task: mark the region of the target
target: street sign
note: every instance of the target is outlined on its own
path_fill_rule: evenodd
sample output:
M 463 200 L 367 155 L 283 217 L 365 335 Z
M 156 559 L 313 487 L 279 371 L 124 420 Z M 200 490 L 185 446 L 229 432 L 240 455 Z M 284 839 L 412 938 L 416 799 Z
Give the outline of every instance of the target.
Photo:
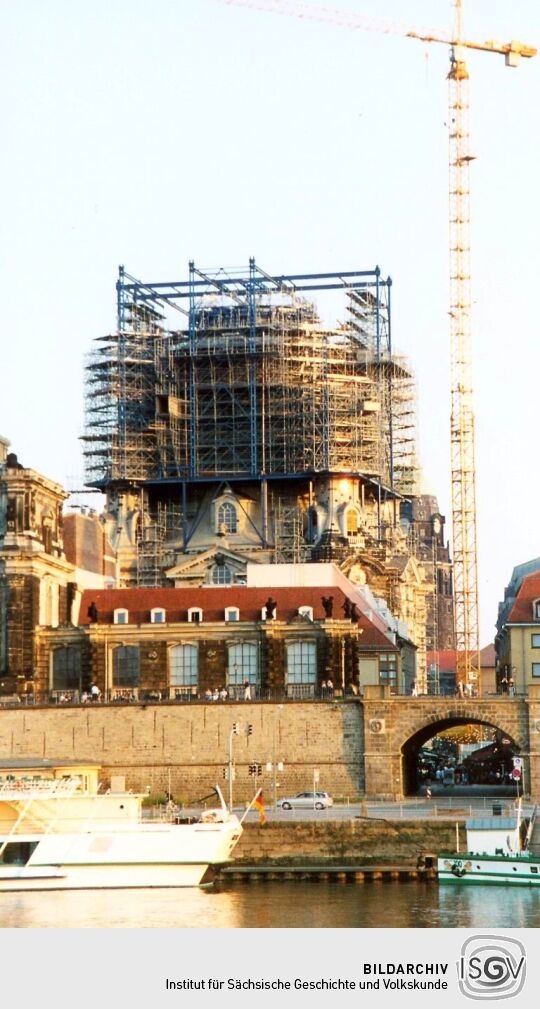
M 517 767 L 514 767 L 512 771 L 512 777 L 518 781 L 521 777 L 521 773 L 522 775 L 521 769 Z
M 520 757 L 514 756 L 513 759 L 513 764 L 514 768 L 518 768 L 521 769 L 523 765 L 523 759 Z
M 313 774 L 313 778 L 314 784 L 318 784 L 320 779 L 320 773 L 319 769 L 314 769 Z

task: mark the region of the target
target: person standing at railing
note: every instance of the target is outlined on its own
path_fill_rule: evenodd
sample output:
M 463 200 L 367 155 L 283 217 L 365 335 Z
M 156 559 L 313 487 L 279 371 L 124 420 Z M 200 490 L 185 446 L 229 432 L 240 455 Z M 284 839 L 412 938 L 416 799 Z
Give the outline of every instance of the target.
M 96 683 L 91 684 L 90 692 L 91 700 L 94 702 L 99 702 L 101 694 L 100 689 Z

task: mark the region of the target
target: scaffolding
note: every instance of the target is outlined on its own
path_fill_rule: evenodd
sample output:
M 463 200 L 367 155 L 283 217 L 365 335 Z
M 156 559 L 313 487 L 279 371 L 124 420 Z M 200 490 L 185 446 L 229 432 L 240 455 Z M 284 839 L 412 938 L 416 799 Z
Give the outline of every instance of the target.
M 87 483 L 104 489 L 113 484 L 271 476 L 275 478 L 328 473 L 358 474 L 405 494 L 413 492 L 415 467 L 414 378 L 405 360 L 392 353 L 390 311 L 391 280 L 382 280 L 378 268 L 374 271 L 270 277 L 250 259 L 249 270 L 204 273 L 190 264 L 189 280 L 165 284 L 143 284 L 119 270 L 117 333 L 98 339 L 86 365 L 86 407 L 84 449 Z M 316 307 L 303 292 L 343 290 L 347 297 L 345 322 L 333 327 L 323 326 Z M 168 328 L 164 320 L 169 306 L 184 312 L 187 323 L 177 329 Z

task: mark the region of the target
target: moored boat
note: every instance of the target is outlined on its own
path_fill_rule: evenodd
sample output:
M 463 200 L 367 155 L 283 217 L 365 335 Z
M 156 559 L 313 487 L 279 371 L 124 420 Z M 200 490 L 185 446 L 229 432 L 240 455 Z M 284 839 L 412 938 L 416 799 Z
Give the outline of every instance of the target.
M 477 817 L 466 820 L 467 848 L 466 852 L 440 853 L 437 862 L 438 878 L 441 883 L 519 885 L 540 886 L 540 856 L 531 846 L 536 819 L 536 806 L 529 818 L 522 818 L 520 803 L 515 813 L 510 816 Z
M 205 811 L 193 822 L 183 819 L 172 810 L 159 821 L 145 820 L 142 816 L 142 795 L 125 792 L 93 793 L 85 790 L 81 777 L 69 777 L 31 781 L 15 780 L 0 784 L 0 891 L 64 889 L 197 886 L 206 882 L 210 870 L 227 863 L 242 833 L 242 826 L 237 816 L 228 810 L 218 789 L 219 807 Z

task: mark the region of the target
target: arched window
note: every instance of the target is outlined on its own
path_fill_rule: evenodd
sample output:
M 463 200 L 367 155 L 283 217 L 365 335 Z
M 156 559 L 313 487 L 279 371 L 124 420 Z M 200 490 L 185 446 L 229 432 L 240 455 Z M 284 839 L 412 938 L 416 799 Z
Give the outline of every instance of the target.
M 139 685 L 140 671 L 140 651 L 138 646 L 119 646 L 113 649 L 113 664 L 112 668 L 113 678 L 112 687 L 136 687 Z
M 238 520 L 236 508 L 232 503 L 225 501 L 218 507 L 217 521 L 218 531 L 223 530 L 229 533 L 237 533 Z
M 150 612 L 150 618 L 152 623 L 166 623 L 166 611 L 162 608 L 153 608 Z
M 298 609 L 298 614 L 303 617 L 313 622 L 313 607 L 309 606 L 300 606 Z
M 52 690 L 77 690 L 81 688 L 81 652 L 78 647 L 66 646 L 55 649 L 52 654 Z
M 190 644 L 180 644 L 170 649 L 169 656 L 170 686 L 196 686 L 198 683 L 198 646 Z
M 225 564 L 217 565 L 216 563 L 211 570 L 211 578 L 212 584 L 221 585 L 232 584 L 233 578 L 231 569 Z
M 256 643 L 251 642 L 241 642 L 229 645 L 228 652 L 228 684 L 234 686 L 243 684 L 246 680 L 251 684 L 257 684 L 259 680 L 258 648 Z
M 129 617 L 128 610 L 124 608 L 118 608 L 114 610 L 113 616 L 113 620 L 115 624 L 127 624 L 129 621 Z
M 356 535 L 359 530 L 359 516 L 358 511 L 354 508 L 348 508 L 346 515 L 346 527 L 347 535 Z
M 198 623 L 202 623 L 203 619 L 203 610 L 198 607 L 192 607 L 187 610 L 188 622 Z
M 300 641 L 287 644 L 287 660 L 286 681 L 287 685 L 302 684 L 315 684 L 317 676 L 317 647 L 315 642 Z

